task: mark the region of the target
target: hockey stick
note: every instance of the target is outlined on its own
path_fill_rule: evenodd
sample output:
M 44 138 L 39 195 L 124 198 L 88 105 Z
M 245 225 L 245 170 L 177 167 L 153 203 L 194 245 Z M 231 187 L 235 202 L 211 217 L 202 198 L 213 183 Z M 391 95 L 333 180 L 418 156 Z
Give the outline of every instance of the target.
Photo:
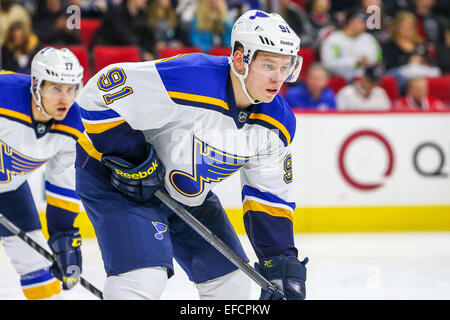
M 48 260 L 53 263 L 55 262 L 55 259 L 51 253 L 40 245 L 34 240 L 32 239 L 24 232 L 16 226 L 8 219 L 1 214 L 0 215 L 0 223 L 7 229 L 12 233 L 17 236 L 24 241 L 34 249 Z M 80 275 L 80 284 L 92 293 L 99 298 L 103 300 L 103 296 L 102 292 L 82 277 Z
M 183 207 L 166 193 L 160 190 L 158 190 L 153 194 L 166 205 L 178 216 L 192 228 L 210 244 L 213 246 L 229 260 L 254 281 L 263 289 L 270 289 L 274 291 L 282 292 L 255 270 L 252 266 L 247 263 L 230 248 L 225 243 L 194 217 Z

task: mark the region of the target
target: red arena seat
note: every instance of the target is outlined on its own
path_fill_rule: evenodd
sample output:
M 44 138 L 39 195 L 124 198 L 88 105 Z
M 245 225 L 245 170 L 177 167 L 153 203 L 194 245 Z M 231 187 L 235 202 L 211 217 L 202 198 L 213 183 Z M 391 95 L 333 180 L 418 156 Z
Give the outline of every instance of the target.
M 329 78 L 328 85 L 333 91 L 336 95 L 338 93 L 340 89 L 341 89 L 347 85 L 346 79 L 342 77 L 338 76 L 332 76 Z
M 450 103 L 450 75 L 444 75 L 439 77 L 433 78 L 427 78 L 429 86 L 429 95 L 434 98 L 436 98 L 440 100 L 445 103 Z
M 314 50 L 312 48 L 304 47 L 305 48 L 300 48 L 300 53 L 299 53 L 303 58 L 303 62 L 301 71 L 300 76 L 301 79 L 305 79 L 304 78 L 310 66 L 316 61 L 315 56 Z
M 109 65 L 114 63 L 125 62 L 137 62 L 141 61 L 139 48 L 136 46 L 94 46 L 94 67 L 96 72 L 105 67 Z
M 94 36 L 101 24 L 101 19 L 87 19 L 85 18 L 80 20 L 80 35 L 82 44 L 88 47 L 90 46 L 93 40 Z
M 159 59 L 171 57 L 180 54 L 198 53 L 202 52 L 201 48 L 197 47 L 178 47 L 170 48 L 172 47 L 167 47 L 159 50 L 158 55 Z
M 385 90 L 387 94 L 391 101 L 397 100 L 396 99 L 400 96 L 396 78 L 392 76 L 383 76 L 380 82 L 379 86 Z
M 219 56 L 229 56 L 231 52 L 231 48 L 229 47 L 212 47 L 210 50 L 210 55 Z

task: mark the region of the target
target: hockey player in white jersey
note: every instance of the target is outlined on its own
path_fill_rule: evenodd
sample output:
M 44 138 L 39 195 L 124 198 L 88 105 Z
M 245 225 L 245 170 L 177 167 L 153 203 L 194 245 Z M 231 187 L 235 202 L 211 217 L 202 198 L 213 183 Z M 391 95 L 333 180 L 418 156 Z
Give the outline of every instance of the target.
M 278 93 L 284 81 L 296 81 L 301 68 L 300 39 L 279 15 L 253 10 L 242 15 L 234 25 L 231 38 L 232 50 L 230 57 L 215 57 L 202 54 L 181 55 L 156 61 L 110 65 L 95 75 L 83 89 L 77 101 L 80 106 L 85 131 L 78 141 L 76 168 L 76 190 L 95 229 L 107 276 L 104 289 L 104 299 L 159 299 L 173 271 L 172 258 L 176 259 L 198 289 L 200 299 L 250 299 L 250 279 L 151 194 L 161 187 L 246 261 L 249 261 L 231 224 L 217 197 L 210 189 L 239 170 L 242 186 L 242 199 L 246 231 L 259 261 L 255 266 L 260 273 L 282 289 L 286 299 L 305 299 L 306 260 L 299 261 L 293 235 L 293 214 L 295 207 L 292 189 L 291 143 L 294 137 L 296 124 L 294 114 Z M 280 295 L 263 290 L 260 299 L 280 299 Z
M 82 85 L 83 69 L 74 55 L 67 49 L 56 49 L 48 47 L 38 52 L 33 58 L 31 68 L 31 76 L 6 71 L 0 72 L 0 213 L 44 247 L 48 246 L 42 233 L 40 219 L 27 180 L 32 171 L 46 163 L 45 182 L 47 207 L 46 214 L 49 237 L 48 244 L 52 251 L 57 262 L 52 265 L 27 244 L 0 225 L 0 236 L 7 254 L 20 277 L 20 282 L 25 297 L 29 299 L 52 298 L 61 292 L 61 287 L 68 289 L 75 285 L 81 272 L 81 238 L 73 223 L 80 209 L 80 202 L 75 190 L 75 175 L 74 166 L 76 141 L 84 130 L 81 120 L 78 106 L 74 103 L 77 93 Z

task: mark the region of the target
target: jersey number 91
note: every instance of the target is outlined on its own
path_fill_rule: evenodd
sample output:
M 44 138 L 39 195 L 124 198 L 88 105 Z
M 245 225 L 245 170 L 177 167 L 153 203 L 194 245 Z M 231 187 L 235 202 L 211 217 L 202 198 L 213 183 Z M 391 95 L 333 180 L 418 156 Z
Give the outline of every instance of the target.
M 120 68 L 114 68 L 107 72 L 106 77 L 103 73 L 99 78 L 97 82 L 98 88 L 104 92 L 109 92 L 125 84 L 127 78 L 125 72 Z M 126 86 L 121 89 L 121 90 L 103 95 L 104 102 L 108 105 L 112 103 L 116 100 L 120 99 L 133 93 L 132 87 Z

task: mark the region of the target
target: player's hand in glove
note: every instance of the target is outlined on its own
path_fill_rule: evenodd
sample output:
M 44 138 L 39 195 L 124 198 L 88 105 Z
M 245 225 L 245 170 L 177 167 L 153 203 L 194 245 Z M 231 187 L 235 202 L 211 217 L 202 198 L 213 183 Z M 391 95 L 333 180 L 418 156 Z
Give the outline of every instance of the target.
M 255 269 L 263 276 L 285 294 L 283 298 L 279 291 L 270 290 L 261 290 L 260 300 L 280 300 L 284 299 L 291 300 L 304 300 L 306 297 L 306 289 L 305 285 L 306 277 L 306 265 L 309 259 L 307 258 L 300 262 L 297 258 L 290 256 L 282 256 L 281 255 L 261 259 L 259 263 L 255 263 Z
M 80 275 L 82 271 L 82 259 L 80 245 L 81 247 L 81 237 L 76 227 L 73 231 L 59 232 L 50 236 L 48 243 L 54 255 L 55 261 L 51 267 L 50 272 L 53 276 L 62 281 L 64 290 L 70 289 L 78 283 Z
M 106 164 L 112 171 L 111 184 L 123 193 L 140 202 L 144 202 L 150 199 L 154 192 L 164 184 L 165 168 L 157 156 L 154 147 L 147 143 L 147 152 L 148 156 L 144 162 L 137 166 L 125 160 L 115 156 L 106 156 L 102 158 L 102 162 Z

